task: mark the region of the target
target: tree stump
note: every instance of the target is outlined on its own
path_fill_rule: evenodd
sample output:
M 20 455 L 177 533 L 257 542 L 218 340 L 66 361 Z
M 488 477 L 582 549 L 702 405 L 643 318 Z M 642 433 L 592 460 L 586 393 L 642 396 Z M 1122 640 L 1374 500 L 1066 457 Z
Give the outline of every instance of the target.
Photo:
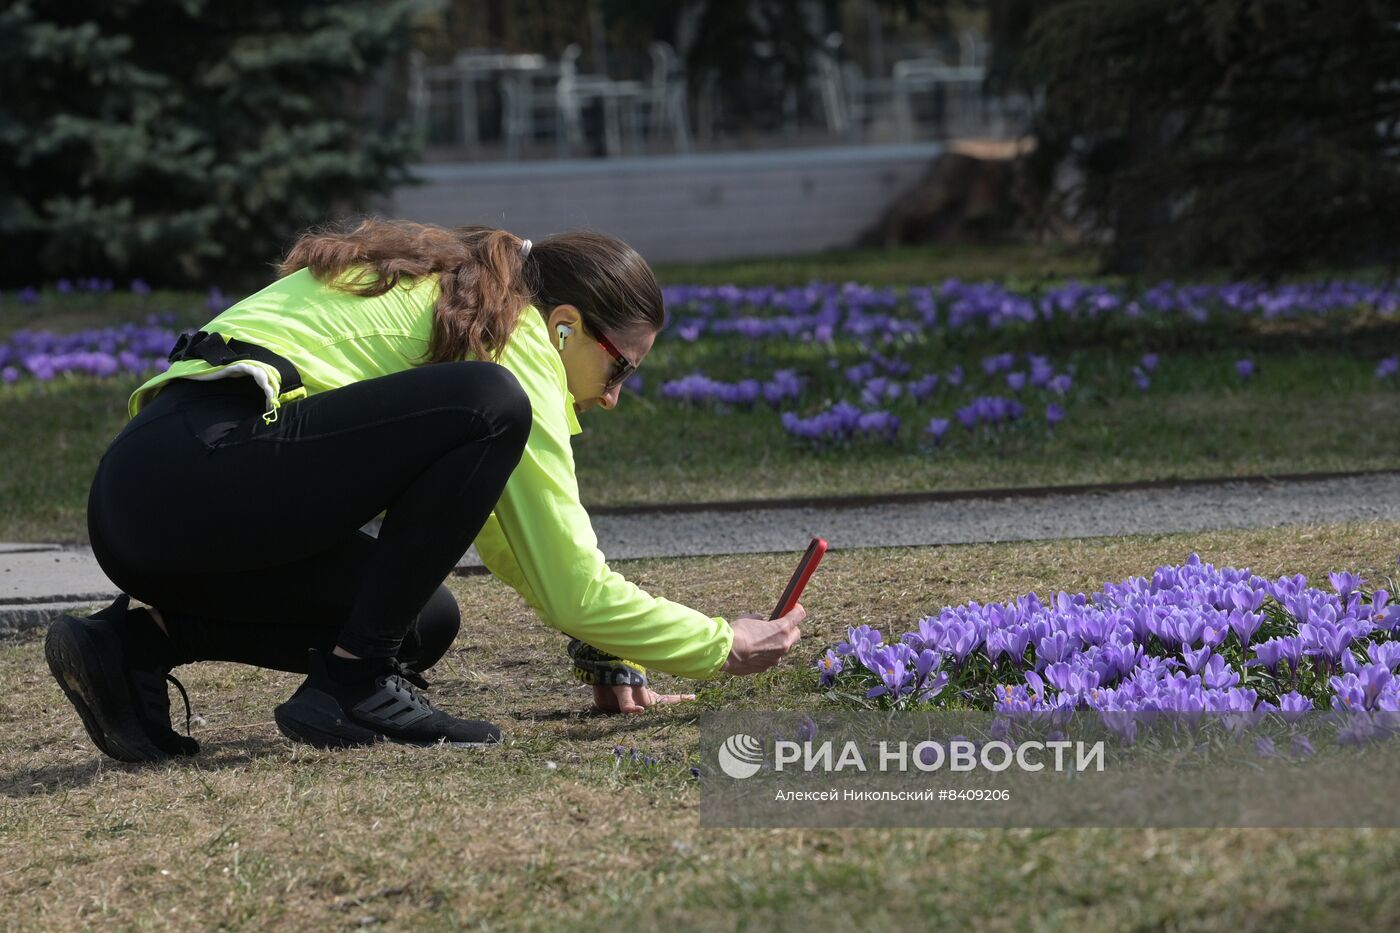
M 1033 138 L 1014 140 L 961 140 L 952 142 L 912 188 L 902 193 L 871 228 L 863 232 L 856 244 L 861 247 L 885 247 L 936 242 L 981 242 L 1004 239 L 1029 232 L 1035 212 L 1024 181 L 1024 161 L 1036 149 Z

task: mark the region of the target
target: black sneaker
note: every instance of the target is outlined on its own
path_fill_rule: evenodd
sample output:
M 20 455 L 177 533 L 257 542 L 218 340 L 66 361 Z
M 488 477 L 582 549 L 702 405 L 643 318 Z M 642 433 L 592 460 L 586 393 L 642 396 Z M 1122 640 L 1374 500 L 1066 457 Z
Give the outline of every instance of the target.
M 51 673 L 77 711 L 92 741 L 106 755 L 125 762 L 157 761 L 176 755 L 195 755 L 200 744 L 191 737 L 178 735 L 170 725 L 167 681 L 175 684 L 185 702 L 187 730 L 190 718 L 189 699 L 182 685 L 169 673 L 171 666 L 154 643 L 157 634 L 141 630 L 139 619 L 128 618 L 130 596 L 123 594 L 109 607 L 83 619 L 64 614 L 51 624 L 45 637 L 45 655 Z
M 478 747 L 500 742 L 500 729 L 489 722 L 459 719 L 434 708 L 418 689 L 428 689 L 427 681 L 395 659 L 364 660 L 365 676 L 345 684 L 329 675 L 323 655 L 312 648 L 308 653 L 308 677 L 290 699 L 275 708 L 274 717 L 280 732 L 290 739 L 324 748 L 358 747 L 386 741 L 425 747 L 441 743 L 461 747 Z

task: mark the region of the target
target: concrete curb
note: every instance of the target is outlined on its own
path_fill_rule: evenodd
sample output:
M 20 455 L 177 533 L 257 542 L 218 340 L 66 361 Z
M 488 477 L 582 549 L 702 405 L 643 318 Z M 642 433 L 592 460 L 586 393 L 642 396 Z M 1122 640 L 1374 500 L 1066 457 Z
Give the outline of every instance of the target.
M 34 629 L 45 629 L 61 615 L 70 614 L 80 617 L 87 616 L 109 604 L 115 598 L 115 594 L 109 597 L 85 601 L 19 605 L 0 607 L 0 638 L 15 636 Z

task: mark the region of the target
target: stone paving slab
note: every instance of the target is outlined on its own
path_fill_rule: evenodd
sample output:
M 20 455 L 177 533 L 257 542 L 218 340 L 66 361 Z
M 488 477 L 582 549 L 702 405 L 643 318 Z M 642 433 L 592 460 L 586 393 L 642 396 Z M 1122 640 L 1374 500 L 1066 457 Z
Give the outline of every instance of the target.
M 890 546 L 918 546 L 1201 531 L 1331 522 L 1400 521 L 1400 472 L 1282 483 L 1251 482 L 1063 494 L 890 503 L 841 508 L 767 507 L 739 510 L 597 514 L 593 522 L 602 550 L 613 560 L 747 553 L 801 552 L 812 535 L 825 537 L 833 549 Z M 0 549 L 0 634 L 44 624 L 60 611 L 109 603 L 118 593 L 86 548 L 54 550 Z M 483 572 L 474 548 L 458 563 L 458 573 Z

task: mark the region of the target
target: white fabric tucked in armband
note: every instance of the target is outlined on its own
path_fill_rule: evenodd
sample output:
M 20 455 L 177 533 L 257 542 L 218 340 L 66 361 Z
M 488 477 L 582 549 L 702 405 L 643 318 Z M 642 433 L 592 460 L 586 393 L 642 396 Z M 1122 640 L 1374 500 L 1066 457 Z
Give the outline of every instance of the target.
M 262 391 L 266 400 L 266 407 L 264 418 L 278 409 L 278 387 L 274 386 L 266 370 L 262 366 L 244 361 L 232 363 L 214 371 L 180 377 L 197 381 L 212 381 L 227 377 L 250 376 Z

